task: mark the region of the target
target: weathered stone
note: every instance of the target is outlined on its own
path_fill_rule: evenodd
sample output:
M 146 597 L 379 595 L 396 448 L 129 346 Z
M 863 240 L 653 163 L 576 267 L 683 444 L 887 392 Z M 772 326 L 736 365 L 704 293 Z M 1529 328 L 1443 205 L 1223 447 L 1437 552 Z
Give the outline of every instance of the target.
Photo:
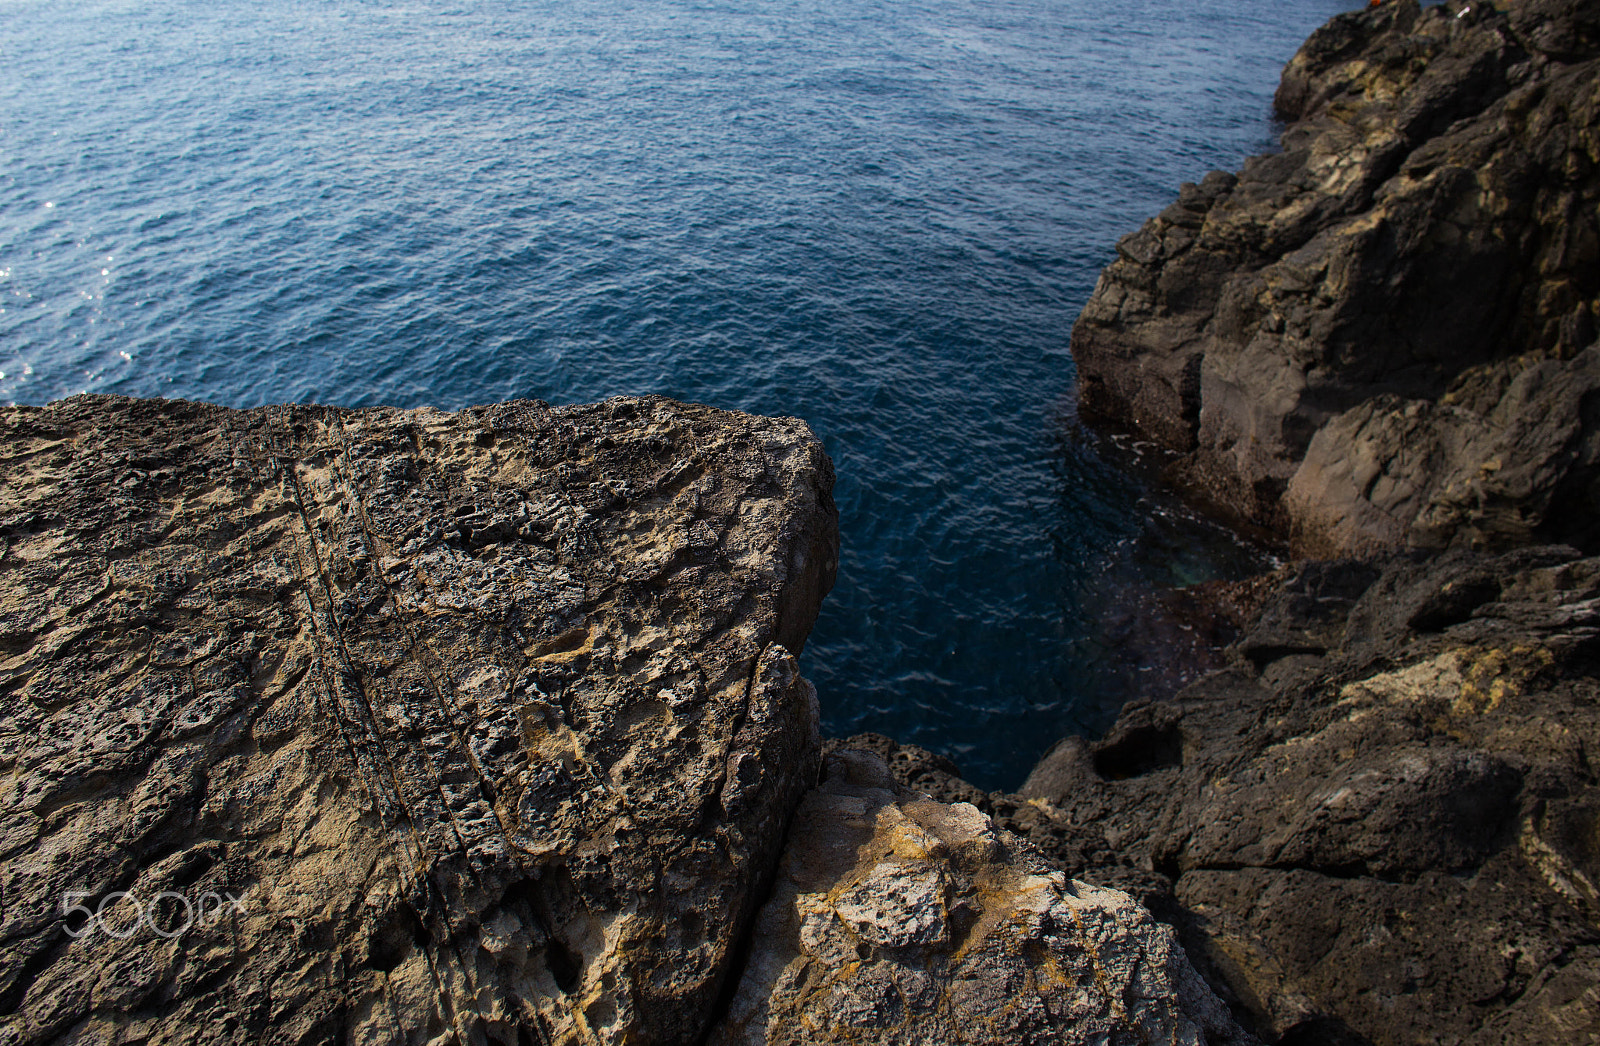
M 793 663 L 835 570 L 837 539 L 829 460 L 804 425 L 643 398 L 561 409 L 528 402 L 455 412 L 284 407 L 242 411 L 178 402 L 92 397 L 0 412 L 0 788 L 0 1042 L 393 1043 L 688 1042 L 702 1034 L 778 854 L 787 817 L 816 776 L 816 697 Z
M 1128 889 L 1175 926 L 1197 967 L 1261 1037 L 1296 1043 L 1600 1043 L 1600 780 L 1593 769 L 1600 746 L 1600 562 L 1567 547 L 1542 547 L 1492 555 L 1462 551 L 1400 554 L 1379 562 L 1310 563 L 1291 570 L 1232 653 L 1236 663 L 1166 700 L 1132 702 L 1098 743 L 1068 738 L 1044 757 L 1018 795 L 977 795 L 954 775 L 918 774 L 935 796 L 962 795 L 1041 848 L 1067 874 Z M 894 767 L 915 770 L 917 759 L 899 758 Z
M 1158 691 L 1132 701 L 1099 743 L 1067 739 L 1046 755 L 1017 796 L 972 797 L 951 771 L 944 791 L 970 798 L 1077 876 L 1125 886 L 1180 929 L 1200 969 L 1264 1037 L 1305 1043 L 1600 1043 L 1600 918 L 1593 833 L 1600 790 L 1590 754 L 1599 748 L 1600 560 L 1600 494 L 1600 9 L 1590 0 L 1450 0 L 1436 7 L 1393 0 L 1334 18 L 1308 40 L 1284 71 L 1274 104 L 1285 121 L 1281 152 L 1182 188 L 1177 202 L 1121 242 L 1072 334 L 1085 412 L 1142 433 L 1181 455 L 1168 474 L 1198 500 L 1238 520 L 1278 531 L 1299 555 L 1372 556 L 1405 546 L 1436 553 L 1300 564 L 1270 581 L 1276 591 L 1232 649 L 1233 665 L 1166 700 Z
M 1505 547 L 1537 538 L 1600 548 L 1600 429 L 1596 321 L 1600 308 L 1600 56 L 1592 0 L 1513 0 L 1505 5 L 1456 0 L 1422 10 L 1414 0 L 1396 0 L 1337 17 L 1311 37 L 1285 69 L 1275 102 L 1286 121 L 1281 153 L 1249 159 L 1236 177 L 1216 174 L 1181 190 L 1177 203 L 1123 240 L 1074 329 L 1072 343 L 1085 411 L 1141 432 L 1184 456 L 1172 475 L 1195 496 L 1237 518 L 1280 530 L 1309 555 L 1361 553 L 1408 544 Z
M 1366 552 L 1405 544 L 1440 547 L 1453 543 L 1477 546 L 1531 542 L 1553 527 L 1582 540 L 1591 524 L 1571 515 L 1600 507 L 1590 503 L 1600 462 L 1600 346 L 1592 346 L 1571 360 L 1522 360 L 1502 394 L 1490 408 L 1480 411 L 1456 405 L 1450 393 L 1439 403 L 1378 397 L 1332 419 L 1311 439 L 1302 462 L 1290 480 L 1282 502 L 1304 549 Z
M 725 1023 L 712 1034 L 712 1043 L 1046 1044 L 1242 1043 L 1250 1041 L 1195 972 L 1170 931 L 1125 894 L 1069 881 L 969 804 L 940 804 L 897 786 L 885 762 L 869 752 L 838 747 L 828 758 L 826 779 L 800 806 L 772 898 L 760 914 L 754 949 Z

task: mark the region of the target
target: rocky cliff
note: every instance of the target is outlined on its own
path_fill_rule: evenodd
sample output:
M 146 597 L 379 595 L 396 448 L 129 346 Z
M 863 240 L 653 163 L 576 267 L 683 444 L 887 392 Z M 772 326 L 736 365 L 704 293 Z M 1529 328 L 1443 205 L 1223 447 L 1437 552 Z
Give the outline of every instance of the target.
M 588 1044 L 800 1041 L 1197 1043 L 1248 1041 L 1165 929 L 1126 894 L 1074 885 L 977 811 L 898 792 L 870 754 L 840 755 L 819 787 L 816 695 L 794 663 L 836 569 L 838 540 L 830 461 L 805 425 L 644 398 L 565 408 L 519 402 L 455 413 L 294 406 L 240 411 L 187 403 L 84 397 L 0 417 L 0 1043 Z
M 1311 37 L 1285 69 L 1275 102 L 1284 126 L 1281 150 L 1184 186 L 1174 204 L 1121 241 L 1072 334 L 1085 412 L 1140 432 L 1182 456 L 1171 473 L 1190 493 L 1226 513 L 1289 534 L 1300 552 L 1332 555 L 1412 545 L 1502 547 L 1544 539 L 1600 548 L 1600 350 L 1595 344 L 1600 301 L 1600 9 L 1590 0 L 1456 0 L 1422 10 L 1414 0 L 1396 0 L 1337 17 Z
M 1169 475 L 1201 503 L 1287 538 L 1297 554 L 1360 557 L 1302 562 L 1256 581 L 1226 668 L 1170 697 L 1132 700 L 1104 739 L 1060 741 L 1015 794 L 981 794 L 939 757 L 877 737 L 854 740 L 886 757 L 901 784 L 982 808 L 1072 876 L 1129 891 L 1177 929 L 1196 965 L 1262 1039 L 1289 1044 L 1600 1043 L 1600 559 L 1600 258 L 1600 6 L 1590 0 L 1388 2 L 1332 19 L 1289 62 L 1276 97 L 1283 149 L 1183 187 L 1176 202 L 1120 243 L 1072 334 L 1083 406 L 1091 418 L 1141 432 L 1173 453 Z
M 1059 743 L 1016 794 L 982 794 L 940 758 L 880 737 L 833 744 L 821 774 L 815 695 L 794 664 L 838 561 L 830 463 L 805 425 L 641 398 L 564 409 L 524 402 L 458 412 L 220 407 L 96 396 L 0 413 L 0 1044 L 207 1043 L 1240 1043 L 1326 1044 L 1600 1042 L 1600 559 L 1600 345 L 1594 344 L 1600 301 L 1600 8 L 1579 0 L 1393 3 L 1334 19 L 1289 63 L 1278 96 L 1284 151 L 1184 188 L 1175 204 L 1121 244 L 1072 337 L 1087 411 L 1140 430 L 1178 454 L 1172 475 L 1214 507 L 1285 532 L 1305 552 L 1453 549 L 1299 565 L 1256 585 L 1226 669 L 1166 700 L 1132 701 L 1105 739 Z

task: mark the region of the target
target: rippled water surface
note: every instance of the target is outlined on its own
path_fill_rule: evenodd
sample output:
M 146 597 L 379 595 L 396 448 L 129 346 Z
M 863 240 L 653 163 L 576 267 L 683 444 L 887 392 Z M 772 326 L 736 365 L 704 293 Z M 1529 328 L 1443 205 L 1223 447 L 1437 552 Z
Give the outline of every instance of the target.
M 643 391 L 810 421 L 837 462 L 844 546 L 839 578 L 804 657 L 833 732 L 875 729 L 949 753 L 981 784 L 1012 786 L 1055 736 L 1102 727 L 1139 678 L 1115 672 L 1104 620 L 1141 590 L 1241 571 L 1251 555 L 1220 532 L 1170 507 L 1074 426 L 1068 330 L 1117 238 L 1171 200 L 1178 185 L 1269 145 L 1269 98 L 1282 62 L 1343 0 L 992 0 L 584 0 L 462 3 L 0 1 L 0 400 L 34 404 L 86 390 L 203 399 L 241 407 L 290 400 L 451 408 L 521 396 L 569 403 Z

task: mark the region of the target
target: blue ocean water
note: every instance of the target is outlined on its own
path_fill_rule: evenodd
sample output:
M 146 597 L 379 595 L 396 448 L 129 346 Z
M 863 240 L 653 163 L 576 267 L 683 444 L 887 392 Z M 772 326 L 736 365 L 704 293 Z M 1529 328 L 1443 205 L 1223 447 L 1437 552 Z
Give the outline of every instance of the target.
M 1258 554 L 1175 505 L 1075 422 L 1068 330 L 1117 238 L 1171 200 L 1178 185 L 1271 145 L 1270 96 L 1281 66 L 1305 36 L 1350 0 L 609 0 L 440 2 L 0 0 L 0 400 L 35 404 L 83 391 L 193 398 L 239 406 L 285 401 L 454 407 L 521 396 L 568 403 L 645 392 L 809 420 L 836 460 L 844 545 L 839 576 L 804 657 L 832 733 L 874 729 L 948 753 L 984 786 L 1013 786 L 1056 736 L 1100 729 L 1140 681 L 1105 625 L 1151 590 L 1249 570 Z

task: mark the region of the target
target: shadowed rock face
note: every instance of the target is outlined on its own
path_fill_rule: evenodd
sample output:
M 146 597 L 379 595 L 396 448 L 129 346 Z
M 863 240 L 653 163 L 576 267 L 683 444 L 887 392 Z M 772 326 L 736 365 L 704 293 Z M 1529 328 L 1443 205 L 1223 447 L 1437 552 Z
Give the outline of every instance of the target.
M 1283 151 L 1183 188 L 1176 203 L 1122 242 L 1072 334 L 1084 408 L 1179 452 L 1171 476 L 1204 503 L 1287 536 L 1298 554 L 1367 556 L 1284 568 L 1225 669 L 1167 699 L 1131 701 L 1105 739 L 1058 743 L 1015 795 L 981 795 L 923 753 L 900 751 L 893 765 L 942 797 L 969 799 L 1047 852 L 1067 873 L 1129 890 L 1179 928 L 1198 966 L 1265 1038 L 1291 1043 L 1600 1043 L 1600 863 L 1596 863 L 1600 565 L 1577 550 L 1600 551 L 1600 8 L 1587 0 L 1449 1 L 1437 8 L 1399 0 L 1332 19 L 1288 63 L 1277 96 Z
M 1413 0 L 1339 16 L 1312 36 L 1284 71 L 1275 106 L 1286 121 L 1280 154 L 1251 158 L 1236 176 L 1215 171 L 1121 243 L 1072 332 L 1084 409 L 1139 431 L 1185 456 L 1173 474 L 1188 490 L 1231 515 L 1281 530 L 1310 555 L 1372 551 L 1406 544 L 1500 546 L 1554 538 L 1596 548 L 1600 453 L 1600 347 L 1594 346 L 1600 287 L 1600 21 L 1591 0 L 1510 0 L 1507 13 L 1473 0 L 1421 10 Z
M 967 803 L 945 805 L 898 786 L 884 762 L 872 752 L 842 748 L 829 755 L 825 780 L 801 804 L 772 897 L 761 912 L 753 951 L 726 1021 L 709 1040 L 715 1045 L 808 1043 L 955 1044 L 1194 1044 L 1253 1043 L 1195 971 L 1171 932 L 1126 894 L 1069 881 L 1017 838 L 996 831 L 989 818 Z
M 1129 890 L 1179 929 L 1191 959 L 1264 1038 L 1293 1044 L 1590 1044 L 1600 1032 L 1600 783 L 1595 770 L 1600 743 L 1600 561 L 1560 546 L 1491 555 L 1462 551 L 1398 554 L 1376 562 L 1312 563 L 1290 568 L 1232 654 L 1233 664 L 1167 700 L 1131 702 L 1101 741 L 1064 740 L 1042 760 L 1016 795 L 982 794 L 929 754 L 879 741 L 898 777 L 946 801 L 971 801 L 1043 851 L 1068 875 Z
M 561 409 L 530 402 L 448 413 L 294 407 L 239 411 L 187 403 L 90 397 L 0 415 L 0 1042 L 688 1042 L 701 1034 L 782 842 L 784 823 L 816 775 L 816 697 L 793 663 L 836 569 L 837 537 L 830 462 L 805 425 L 643 398 Z

